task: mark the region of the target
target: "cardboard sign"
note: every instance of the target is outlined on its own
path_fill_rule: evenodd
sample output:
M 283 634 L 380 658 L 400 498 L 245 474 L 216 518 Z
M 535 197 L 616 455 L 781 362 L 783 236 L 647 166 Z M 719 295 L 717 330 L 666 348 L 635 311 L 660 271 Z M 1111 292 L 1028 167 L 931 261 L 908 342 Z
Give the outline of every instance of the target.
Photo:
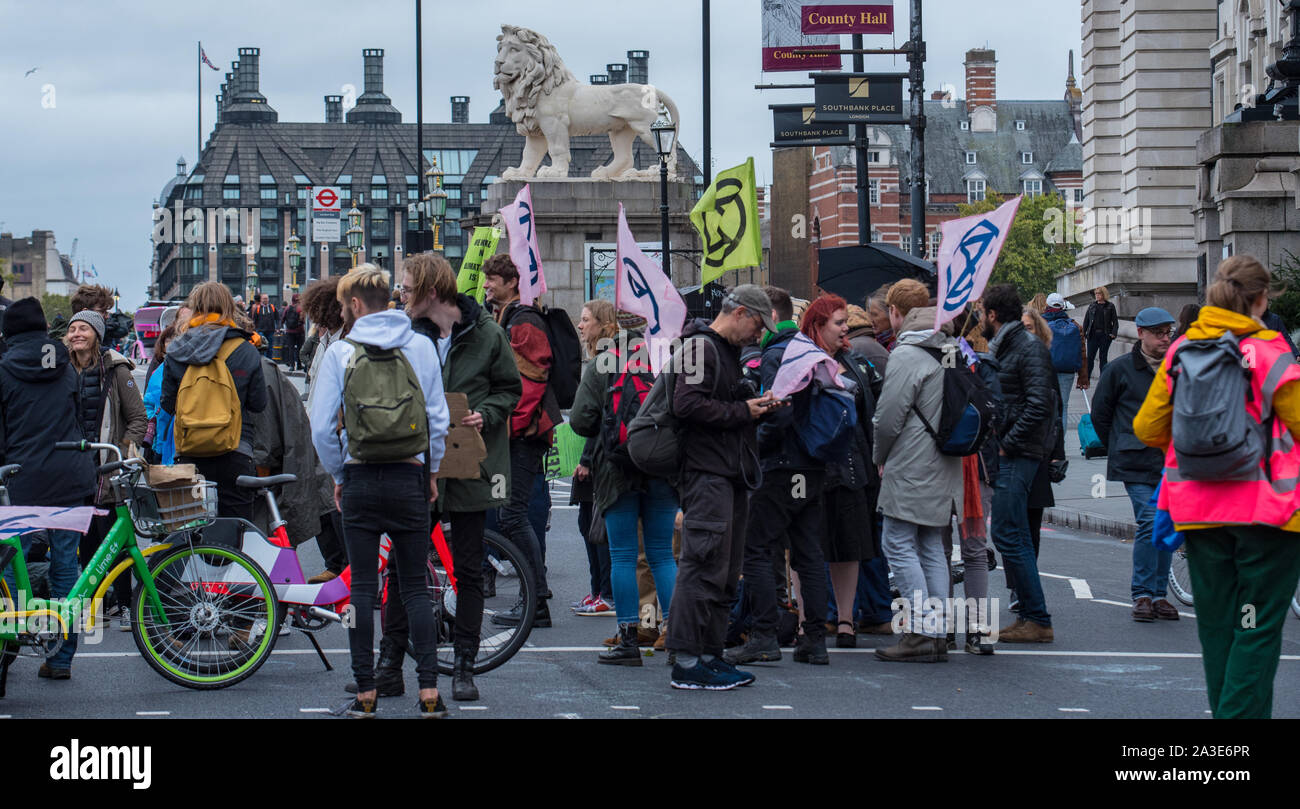
M 487 458 L 486 446 L 478 430 L 474 428 L 463 426 L 462 421 L 470 413 L 466 393 L 448 392 L 445 397 L 449 411 L 450 427 L 446 437 L 445 453 L 440 464 L 436 477 L 440 479 L 477 479 L 481 476 L 480 463 Z

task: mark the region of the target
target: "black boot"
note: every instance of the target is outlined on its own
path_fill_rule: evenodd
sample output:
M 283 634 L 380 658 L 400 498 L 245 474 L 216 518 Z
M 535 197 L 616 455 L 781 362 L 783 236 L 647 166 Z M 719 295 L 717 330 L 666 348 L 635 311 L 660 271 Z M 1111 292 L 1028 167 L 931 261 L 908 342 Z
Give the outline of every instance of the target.
M 458 652 L 455 657 L 453 676 L 453 699 L 458 702 L 465 701 L 475 701 L 479 699 L 479 692 L 473 680 L 473 656 Z
M 549 610 L 548 602 L 544 598 L 538 600 L 537 607 L 533 624 L 533 628 L 548 628 L 552 627 L 552 619 Z
M 375 678 L 378 697 L 402 696 L 404 692 L 403 666 L 405 654 L 405 648 L 386 636 L 381 639 L 379 657 L 375 671 Z M 349 693 L 357 693 L 356 682 L 350 682 L 344 688 Z
M 496 597 L 496 580 L 497 572 L 490 560 L 484 562 L 482 575 L 483 585 L 483 597 L 487 599 Z
M 631 666 L 639 667 L 643 665 L 638 643 L 637 631 L 639 626 L 636 622 L 626 624 L 618 624 L 619 644 L 600 653 L 598 657 L 598 662 L 604 664 Z
M 806 632 L 798 637 L 793 654 L 795 662 L 817 665 L 829 665 L 829 657 L 826 647 L 824 633 L 818 633 Z

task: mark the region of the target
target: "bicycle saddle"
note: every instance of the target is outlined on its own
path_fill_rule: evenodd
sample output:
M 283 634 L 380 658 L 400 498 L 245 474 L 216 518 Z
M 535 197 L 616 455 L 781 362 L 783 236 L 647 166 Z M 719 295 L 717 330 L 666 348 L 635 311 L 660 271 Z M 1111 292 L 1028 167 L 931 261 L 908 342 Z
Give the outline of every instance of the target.
M 298 479 L 296 475 L 288 473 L 264 477 L 246 476 L 239 476 L 236 480 L 236 486 L 242 488 L 252 488 L 256 489 L 265 488 L 286 483 L 294 482 Z

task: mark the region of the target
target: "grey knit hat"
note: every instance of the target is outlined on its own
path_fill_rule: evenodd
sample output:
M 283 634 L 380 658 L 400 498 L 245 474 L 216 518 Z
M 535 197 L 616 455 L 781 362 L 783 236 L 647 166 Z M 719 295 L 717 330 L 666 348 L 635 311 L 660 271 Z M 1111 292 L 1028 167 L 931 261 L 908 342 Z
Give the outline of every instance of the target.
M 105 321 L 103 316 L 97 312 L 92 310 L 84 310 L 72 316 L 69 322 L 69 327 L 73 322 L 82 321 L 86 322 L 92 326 L 96 333 L 101 344 L 104 339 L 106 327 Z

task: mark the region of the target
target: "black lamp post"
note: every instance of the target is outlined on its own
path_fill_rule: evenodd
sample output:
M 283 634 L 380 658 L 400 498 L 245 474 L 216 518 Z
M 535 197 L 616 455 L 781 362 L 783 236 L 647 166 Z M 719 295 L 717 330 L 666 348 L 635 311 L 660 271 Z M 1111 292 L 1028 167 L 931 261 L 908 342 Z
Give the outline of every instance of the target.
M 673 155 L 677 133 L 677 125 L 665 107 L 661 107 L 660 115 L 651 128 L 660 162 L 661 203 L 660 207 L 661 221 L 662 268 L 666 276 L 671 280 L 670 237 L 669 233 L 668 178 L 668 158 Z
M 297 274 L 302 258 L 300 247 L 301 241 L 295 231 L 288 240 L 288 261 L 291 271 L 291 280 L 290 287 L 293 293 L 298 293 Z
M 426 194 L 423 204 L 423 214 L 429 217 L 432 231 L 432 250 L 441 252 L 444 248 L 441 236 L 441 225 L 446 213 L 448 195 L 442 187 L 443 171 L 438 167 L 436 155 L 432 159 L 430 168 L 426 172 L 425 176 L 426 186 Z

